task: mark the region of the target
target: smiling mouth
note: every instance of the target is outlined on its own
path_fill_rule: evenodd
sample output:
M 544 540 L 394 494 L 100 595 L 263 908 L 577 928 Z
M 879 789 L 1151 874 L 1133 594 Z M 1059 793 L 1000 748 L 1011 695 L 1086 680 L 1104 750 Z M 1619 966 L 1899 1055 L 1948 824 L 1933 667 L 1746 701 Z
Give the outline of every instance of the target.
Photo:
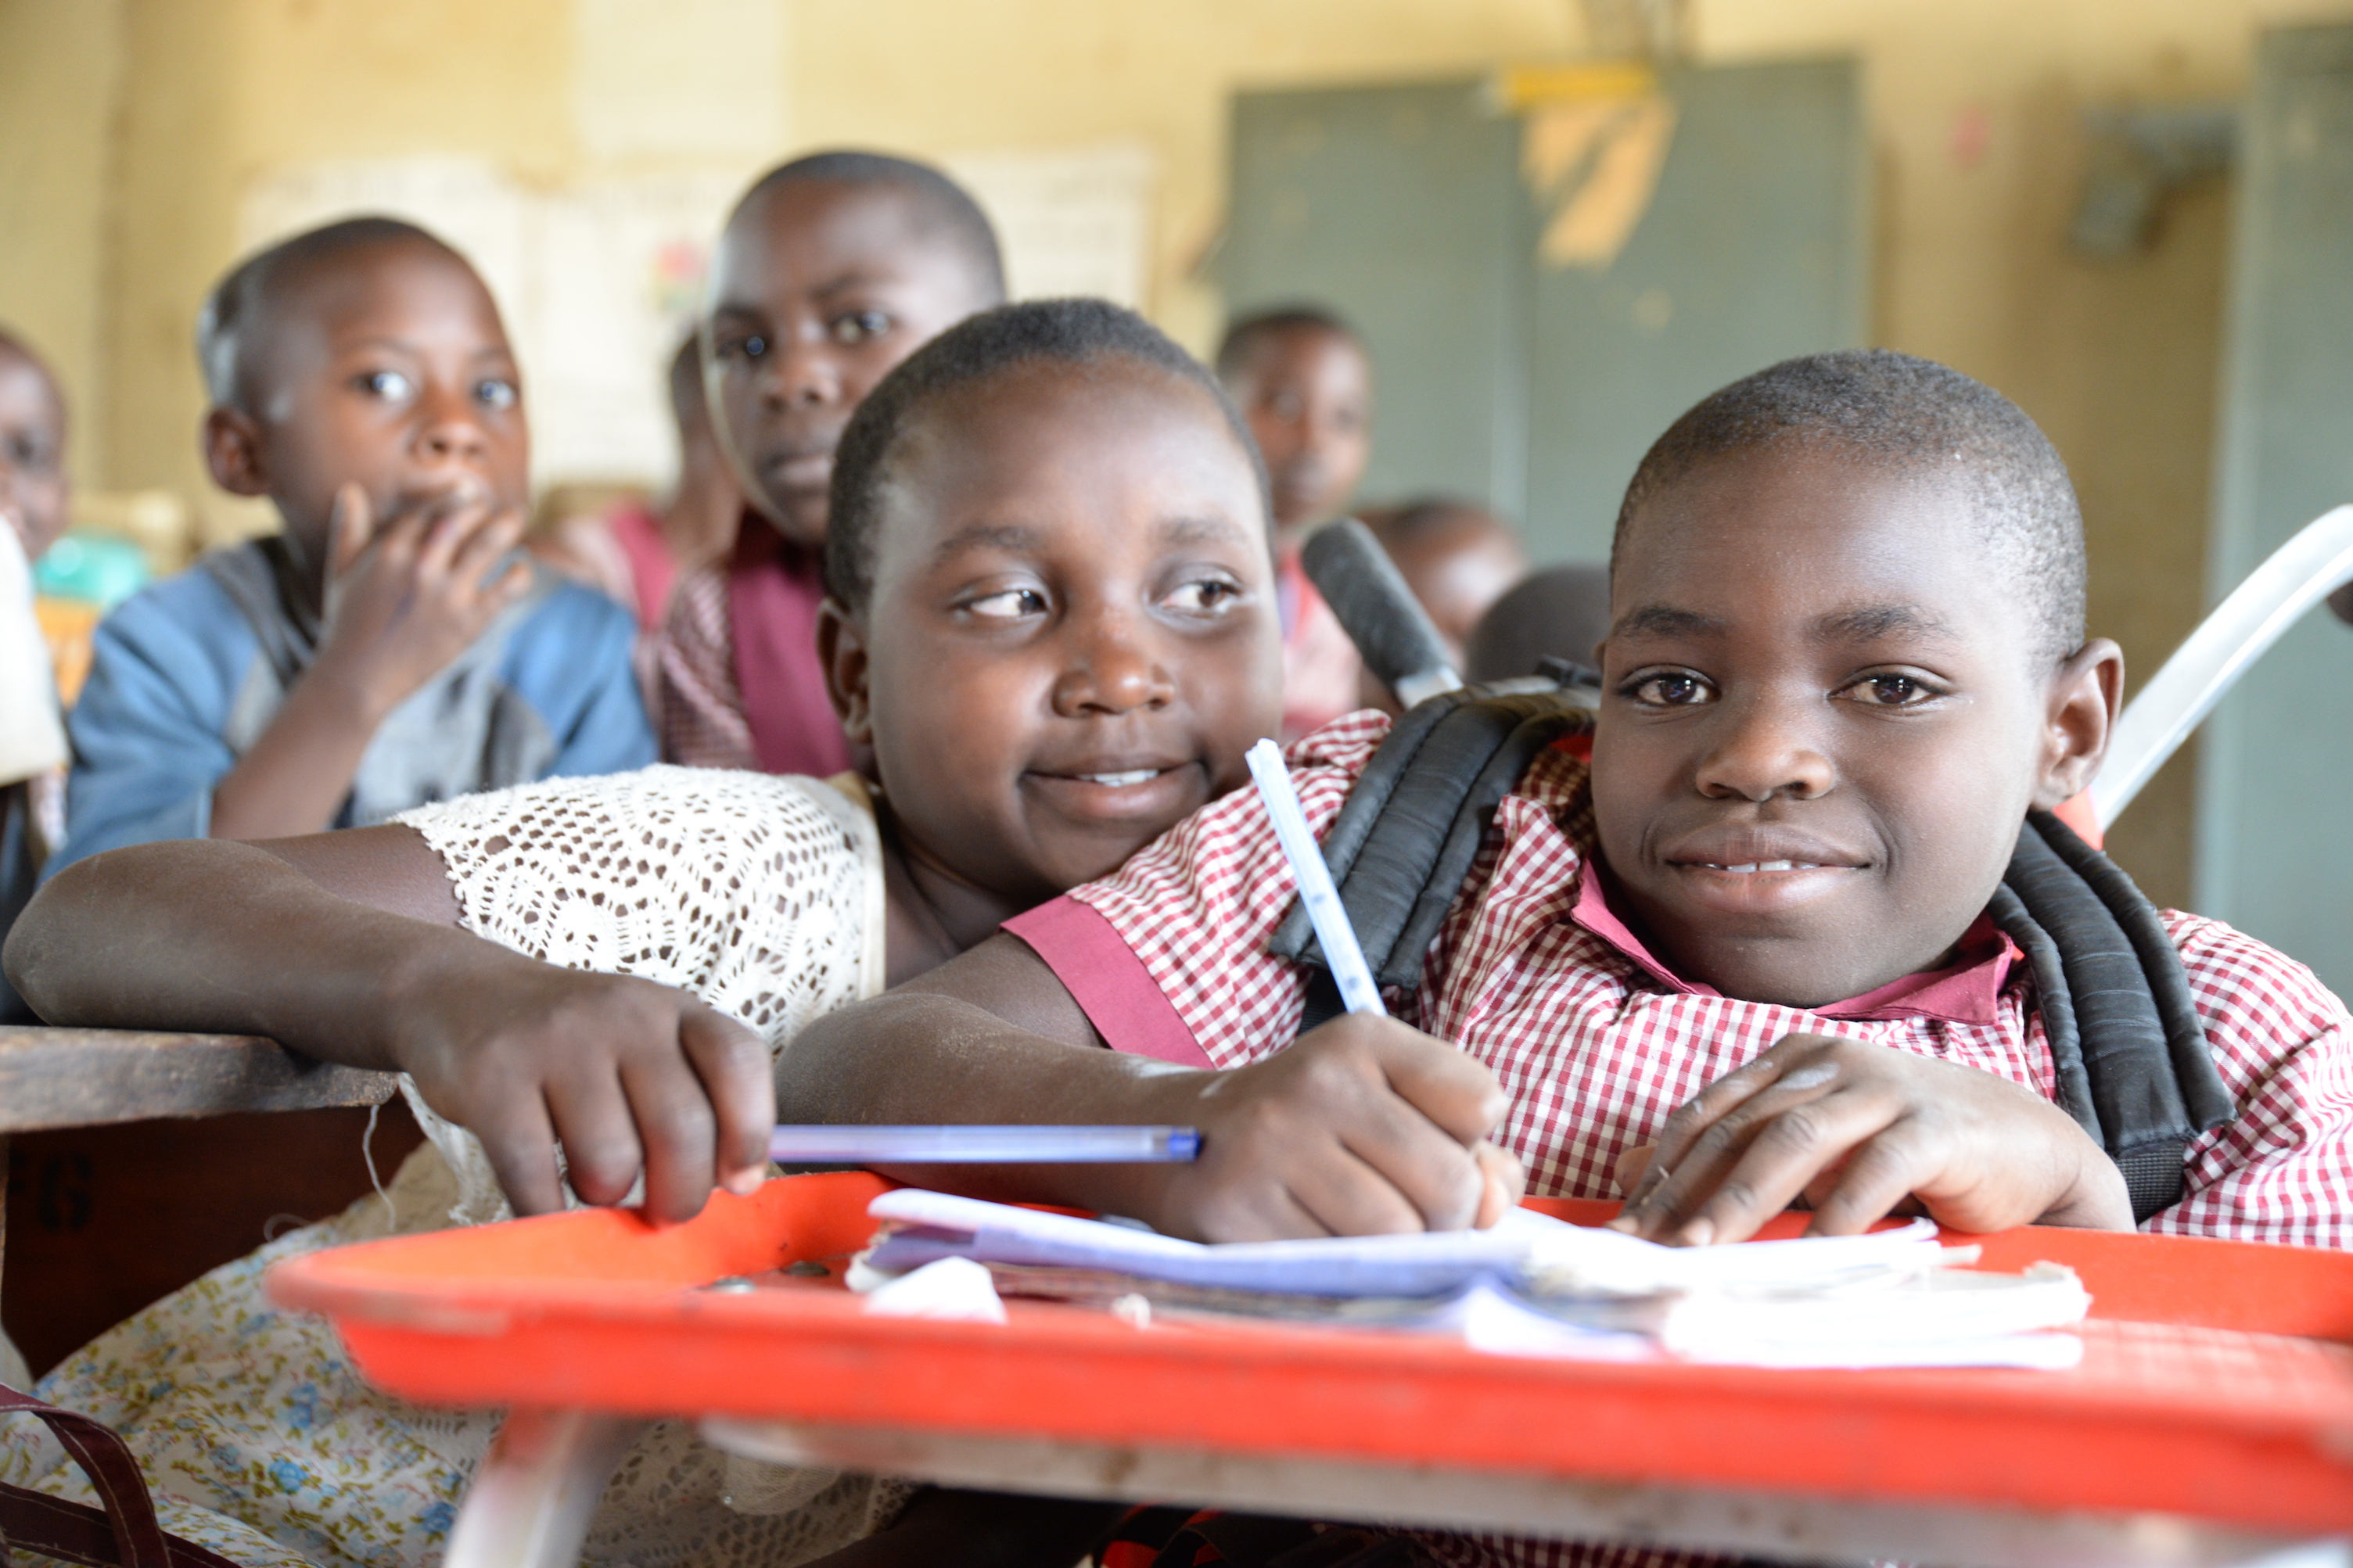
M 1147 782 L 1170 770 L 1164 768 L 1144 768 L 1113 773 L 1069 774 L 1079 781 L 1113 788 L 1127 787 Z
M 1700 868 L 1734 874 L 1749 874 L 1806 870 L 1824 868 L 1822 863 L 1788 860 L 1770 861 L 1727 865 L 1709 862 L 1688 862 Z

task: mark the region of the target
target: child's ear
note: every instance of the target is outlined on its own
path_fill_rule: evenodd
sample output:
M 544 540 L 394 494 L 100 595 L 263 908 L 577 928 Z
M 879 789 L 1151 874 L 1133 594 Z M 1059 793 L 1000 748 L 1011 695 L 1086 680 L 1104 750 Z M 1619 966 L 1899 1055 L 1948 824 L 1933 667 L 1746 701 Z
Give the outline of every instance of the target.
M 269 486 L 258 423 L 241 410 L 216 405 L 206 414 L 202 434 L 204 453 L 211 477 L 225 490 L 242 497 L 266 495 Z
M 828 595 L 820 607 L 817 633 L 818 649 L 826 678 L 828 697 L 841 722 L 845 736 L 854 747 L 870 747 L 873 742 L 870 690 L 871 661 L 864 631 L 846 606 L 835 598 Z
M 2032 802 L 2038 809 L 2052 810 L 2089 786 L 2103 762 L 2120 708 L 2124 677 L 2123 655 L 2117 644 L 2107 638 L 2093 638 L 2069 658 L 2053 676 L 2049 688 L 2042 774 Z

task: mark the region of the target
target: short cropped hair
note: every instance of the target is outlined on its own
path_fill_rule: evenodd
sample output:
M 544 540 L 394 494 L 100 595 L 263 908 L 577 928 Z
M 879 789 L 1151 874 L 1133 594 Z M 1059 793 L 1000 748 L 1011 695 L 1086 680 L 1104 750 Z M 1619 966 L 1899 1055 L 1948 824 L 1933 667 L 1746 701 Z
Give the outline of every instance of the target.
M 1212 401 L 1253 472 L 1262 509 L 1271 510 L 1266 470 L 1245 421 L 1214 375 L 1138 313 L 1097 299 L 1058 299 L 1008 304 L 968 318 L 928 342 L 883 377 L 851 416 L 837 448 L 824 555 L 827 592 L 852 610 L 863 610 L 872 589 L 878 531 L 894 451 L 925 412 L 953 395 L 981 384 L 1022 365 L 1041 363 L 1081 370 L 1114 359 L 1140 364 L 1198 388 Z
M 468 266 L 462 256 L 444 240 L 415 224 L 382 216 L 364 216 L 334 222 L 290 237 L 244 258 L 216 283 L 200 310 L 195 334 L 196 352 L 208 398 L 214 405 L 253 413 L 249 349 L 274 308 L 282 303 L 290 288 L 305 273 L 328 258 L 355 250 L 406 244 L 430 247 Z
M 1363 348 L 1361 337 L 1343 318 L 1324 308 L 1305 304 L 1295 304 L 1259 311 L 1237 320 L 1229 325 L 1216 353 L 1215 365 L 1218 376 L 1229 384 L 1263 344 L 1273 339 L 1292 332 L 1313 331 L 1335 335 Z
M 2036 655 L 2055 667 L 2083 644 L 2085 628 L 2086 563 L 2080 507 L 2063 459 L 2035 423 L 2008 397 L 1957 371 L 1931 361 L 1883 349 L 1827 353 L 1787 360 L 1726 386 L 1685 413 L 1649 450 L 1630 483 L 1612 538 L 1613 565 L 1642 507 L 1710 459 L 1739 451 L 1782 446 L 1834 453 L 1881 471 L 1957 480 L 1968 495 L 1992 574 L 2021 595 L 2038 631 Z
M 792 183 L 809 182 L 891 188 L 903 195 L 920 229 L 944 236 L 966 266 L 979 297 L 990 303 L 1001 302 L 1008 295 L 999 240 L 992 225 L 975 199 L 948 175 L 928 164 L 892 155 L 855 150 L 835 150 L 808 154 L 776 167 L 758 179 L 733 209 L 738 215 L 764 195 Z

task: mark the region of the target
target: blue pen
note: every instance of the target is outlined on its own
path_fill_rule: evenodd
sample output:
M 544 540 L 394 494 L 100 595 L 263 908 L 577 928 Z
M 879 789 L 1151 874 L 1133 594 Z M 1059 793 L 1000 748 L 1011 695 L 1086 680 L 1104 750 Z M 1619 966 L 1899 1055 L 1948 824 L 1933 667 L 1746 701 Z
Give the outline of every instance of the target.
M 1272 740 L 1260 740 L 1246 754 L 1256 786 L 1267 805 L 1274 831 L 1298 881 L 1299 892 L 1347 1011 L 1386 1016 L 1376 984 L 1317 843 L 1310 828 L 1278 746 Z
M 1199 1135 L 1196 1128 L 1163 1126 L 965 1125 L 781 1125 L 772 1131 L 768 1156 L 776 1163 L 795 1164 L 992 1163 L 1164 1163 L 1193 1161 L 1198 1153 Z

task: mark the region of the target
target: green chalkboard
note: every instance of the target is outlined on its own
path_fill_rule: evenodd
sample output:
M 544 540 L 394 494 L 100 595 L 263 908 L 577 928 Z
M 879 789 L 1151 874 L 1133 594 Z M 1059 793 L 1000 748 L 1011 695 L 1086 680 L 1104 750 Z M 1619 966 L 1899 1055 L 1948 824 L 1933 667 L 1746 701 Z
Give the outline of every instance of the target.
M 2246 117 L 2232 262 L 2231 315 L 2209 602 L 2237 584 L 2277 545 L 2322 511 L 2353 499 L 2353 26 L 2282 29 L 2263 36 Z M 2308 963 L 2340 994 L 2353 994 L 2353 630 L 2316 609 L 2243 678 L 2211 720 L 2202 742 L 2194 898 L 2200 911 L 2225 920 Z
M 1522 521 L 1539 560 L 1602 556 L 1620 492 L 1644 448 L 1679 412 L 1715 387 L 1783 356 L 1862 342 L 1867 309 L 1867 166 L 1858 68 L 1841 58 L 1702 68 L 1670 73 L 1661 86 L 1676 108 L 1676 129 L 1652 199 L 1622 250 L 1605 269 L 1556 268 L 1538 260 L 1537 237 L 1546 215 L 1521 176 L 1521 121 L 1494 108 L 1481 81 L 1243 93 L 1234 101 L 1232 215 L 1219 272 L 1234 312 L 1305 300 L 1335 307 L 1360 326 L 1374 353 L 1379 386 L 1375 455 L 1364 492 L 1375 500 L 1440 490 L 1484 500 Z

